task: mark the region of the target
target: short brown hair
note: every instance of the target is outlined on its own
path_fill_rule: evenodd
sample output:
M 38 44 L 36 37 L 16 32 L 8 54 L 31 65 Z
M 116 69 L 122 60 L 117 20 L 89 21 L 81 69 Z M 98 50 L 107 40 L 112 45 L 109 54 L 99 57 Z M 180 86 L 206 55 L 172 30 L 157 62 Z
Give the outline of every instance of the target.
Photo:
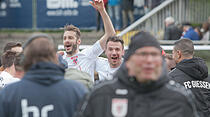
M 124 42 L 121 38 L 120 40 L 120 37 L 116 36 L 112 36 L 108 38 L 106 42 L 106 47 L 109 41 L 116 42 L 120 42 L 122 46 L 122 49 L 124 49 Z
M 4 52 L 5 52 L 12 49 L 14 47 L 21 47 L 23 45 L 19 42 L 10 42 L 6 44 L 4 48 Z
M 64 28 L 64 32 L 68 31 L 72 31 L 76 33 L 77 39 L 80 39 L 81 33 L 78 27 L 75 26 L 71 24 L 72 25 L 65 25 Z
M 24 51 L 24 56 L 23 65 L 24 71 L 30 70 L 29 69 L 32 65 L 37 63 L 40 62 L 51 62 L 57 64 L 58 64 L 58 62 L 56 54 L 56 50 L 53 42 L 52 39 L 48 39 L 45 35 L 45 37 L 42 37 L 38 35 L 36 39 L 36 37 L 33 37 L 33 40 L 25 46 Z
M 193 56 L 194 52 L 194 45 L 192 41 L 193 40 L 182 38 L 184 39 L 181 39 L 175 42 L 174 49 L 176 50 L 180 50 L 182 52 L 183 56 Z
M 15 58 L 16 54 L 16 52 L 8 50 L 7 52 L 6 50 L 5 54 L 4 52 L 1 58 L 2 61 L 2 65 L 4 69 L 7 68 L 11 67 L 14 63 Z

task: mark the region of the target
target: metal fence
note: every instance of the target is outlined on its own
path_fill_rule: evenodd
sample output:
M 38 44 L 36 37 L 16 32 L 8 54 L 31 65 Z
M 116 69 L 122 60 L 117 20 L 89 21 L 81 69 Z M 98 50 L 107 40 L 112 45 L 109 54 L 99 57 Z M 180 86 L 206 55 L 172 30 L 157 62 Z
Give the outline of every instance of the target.
M 166 17 L 170 16 L 174 17 L 176 25 L 177 24 L 179 24 L 183 22 L 200 23 L 207 21 L 207 20 L 210 15 L 210 0 L 165 0 L 164 2 L 152 10 L 147 14 L 142 17 L 138 20 L 122 31 L 120 32 L 118 32 L 118 36 L 121 36 L 125 42 L 126 46 L 129 42 L 131 37 L 137 32 L 142 30 L 151 32 L 153 34 L 159 39 L 163 39 L 164 30 L 165 26 L 164 25 L 164 21 Z

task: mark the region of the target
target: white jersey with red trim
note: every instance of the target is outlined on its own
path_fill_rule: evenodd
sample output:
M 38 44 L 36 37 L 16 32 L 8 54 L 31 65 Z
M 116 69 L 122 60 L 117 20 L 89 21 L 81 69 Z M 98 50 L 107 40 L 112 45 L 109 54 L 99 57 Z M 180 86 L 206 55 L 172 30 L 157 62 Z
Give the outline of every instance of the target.
M 98 56 L 103 53 L 103 49 L 102 49 L 100 44 L 98 40 L 94 45 L 81 51 L 74 55 L 70 57 L 68 57 L 66 52 L 64 52 L 63 59 L 65 59 L 66 60 L 68 64 L 68 68 L 75 68 L 82 71 L 87 73 L 90 74 L 93 81 L 94 83 L 94 74 L 96 61 Z

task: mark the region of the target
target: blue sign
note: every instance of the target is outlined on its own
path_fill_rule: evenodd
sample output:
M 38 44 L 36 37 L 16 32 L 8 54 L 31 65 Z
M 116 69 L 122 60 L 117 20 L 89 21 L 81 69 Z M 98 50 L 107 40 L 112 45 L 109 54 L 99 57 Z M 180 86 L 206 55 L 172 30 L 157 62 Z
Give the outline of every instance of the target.
M 89 0 L 37 0 L 37 28 L 58 28 L 62 27 L 67 24 L 72 24 L 78 27 L 83 28 L 90 28 L 95 27 L 96 23 L 96 10 L 90 5 Z
M 1 0 L 0 5 L 0 28 L 32 28 L 32 0 Z

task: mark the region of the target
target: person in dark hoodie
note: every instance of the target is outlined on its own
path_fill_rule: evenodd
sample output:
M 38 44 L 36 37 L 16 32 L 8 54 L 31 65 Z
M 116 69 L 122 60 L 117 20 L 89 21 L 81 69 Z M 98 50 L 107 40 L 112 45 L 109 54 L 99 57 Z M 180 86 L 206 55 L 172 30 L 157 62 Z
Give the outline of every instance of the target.
M 169 81 L 167 74 L 167 69 L 166 64 L 161 54 L 161 50 L 160 45 L 156 39 L 147 32 L 139 32 L 132 38 L 129 47 L 124 59 L 125 60 L 115 75 L 113 80 L 104 83 L 98 84 L 95 88 L 86 98 L 80 108 L 76 114 L 76 117 L 198 117 L 197 112 L 195 107 L 193 95 L 190 90 L 185 89 L 184 87 L 173 81 Z
M 58 65 L 58 60 L 57 60 L 55 47 L 51 37 L 45 34 L 38 34 L 31 37 L 23 46 L 24 50 L 23 52 L 24 56 L 22 56 L 24 71 L 26 72 L 24 76 L 21 81 L 12 84 L 7 86 L 1 90 L 0 95 L 0 117 L 44 117 L 72 117 L 77 105 L 83 97 L 87 90 L 84 87 L 84 86 L 74 81 L 68 81 L 64 80 L 64 69 Z
M 175 81 L 179 83 L 184 86 L 186 87 L 184 88 L 190 89 L 194 93 L 196 100 L 197 109 L 200 116 L 201 117 L 209 117 L 210 113 L 210 111 L 207 109 L 209 108 L 208 106 L 210 102 L 208 100 L 210 93 L 210 83 L 209 83 L 207 78 L 208 76 L 208 68 L 206 65 L 204 60 L 200 58 L 194 57 L 193 58 L 194 48 L 193 42 L 189 39 L 181 39 L 177 41 L 176 40 L 173 50 L 173 57 L 176 63 L 176 65 L 175 69 L 170 72 L 169 73 L 170 79 Z

